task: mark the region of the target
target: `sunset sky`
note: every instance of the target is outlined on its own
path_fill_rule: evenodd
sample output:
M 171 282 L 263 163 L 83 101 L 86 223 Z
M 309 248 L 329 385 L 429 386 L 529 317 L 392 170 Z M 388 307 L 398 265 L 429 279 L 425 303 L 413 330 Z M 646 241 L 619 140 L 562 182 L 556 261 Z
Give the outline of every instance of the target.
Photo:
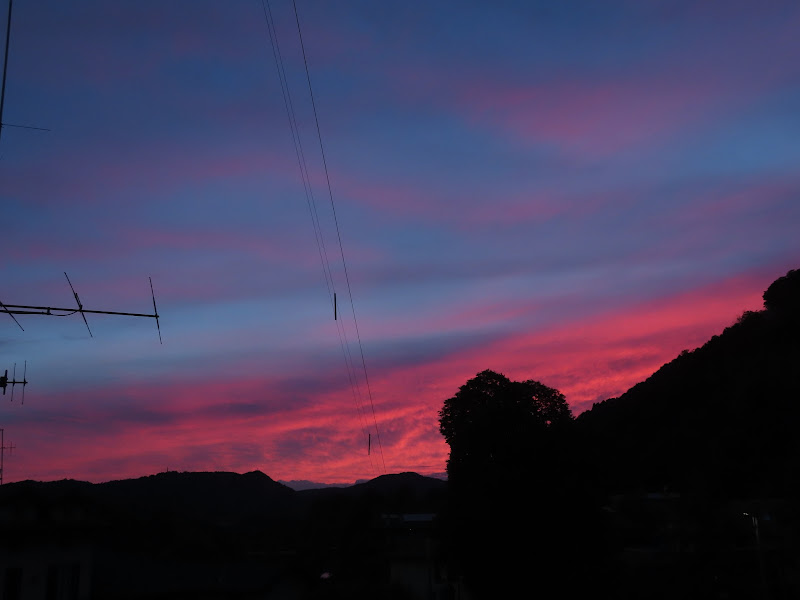
M 99 482 L 165 471 L 262 471 L 274 479 L 345 483 L 401 471 L 442 474 L 448 451 L 436 422 L 442 403 L 479 371 L 492 368 L 515 380 L 534 379 L 563 392 L 576 415 L 603 399 L 619 395 L 685 349 L 696 348 L 748 310 L 761 309 L 764 288 L 800 263 L 800 7 L 796 1 L 456 2 L 296 0 L 327 167 L 326 177 L 292 2 L 288 1 L 15 1 L 13 7 L 0 151 L 0 301 L 6 304 L 74 307 L 65 271 L 87 309 L 150 313 L 152 276 L 164 345 L 151 318 L 88 315 L 93 339 L 79 316 L 17 316 L 24 330 L 0 313 L 0 371 L 28 362 L 25 404 L 2 397 L 0 424 L 15 452 L 6 452 L 4 481 L 78 479 Z M 338 304 L 336 320 L 276 67 L 265 9 L 271 10 Z M 0 0 L 0 39 L 4 46 L 7 0 Z

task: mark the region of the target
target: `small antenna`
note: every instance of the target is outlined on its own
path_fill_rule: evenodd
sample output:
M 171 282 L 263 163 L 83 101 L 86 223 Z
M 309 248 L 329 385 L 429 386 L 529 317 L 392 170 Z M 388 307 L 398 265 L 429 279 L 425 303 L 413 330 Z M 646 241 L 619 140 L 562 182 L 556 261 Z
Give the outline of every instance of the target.
M 25 387 L 28 383 L 26 378 L 27 362 L 25 360 L 23 380 L 20 381 L 16 380 L 16 363 L 14 363 L 11 381 L 8 377 L 8 369 L 5 370 L 4 375 L 0 375 L 0 387 L 3 391 L 3 395 L 5 395 L 8 384 L 12 385 L 11 401 L 13 402 L 14 390 L 17 383 L 23 386 L 23 393 L 22 402 L 24 405 Z
M 335 291 L 333 295 L 334 297 L 334 319 L 337 320 L 337 300 L 336 293 Z
M 368 436 L 368 455 L 371 455 L 371 433 L 369 433 Z
M 79 308 L 78 313 L 79 311 L 86 325 L 91 337 L 94 337 L 89 327 L 88 322 L 83 311 L 83 307 L 81 303 L 78 295 L 75 291 L 67 274 L 64 272 Z

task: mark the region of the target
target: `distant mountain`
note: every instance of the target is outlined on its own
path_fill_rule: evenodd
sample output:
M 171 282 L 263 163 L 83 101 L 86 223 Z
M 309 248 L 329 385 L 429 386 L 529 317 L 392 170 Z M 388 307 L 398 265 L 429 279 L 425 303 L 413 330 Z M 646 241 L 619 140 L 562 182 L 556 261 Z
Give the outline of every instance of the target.
M 286 486 L 291 488 L 296 491 L 303 491 L 313 489 L 332 488 L 343 488 L 361 484 L 372 481 L 367 479 L 359 479 L 352 483 L 323 483 L 306 480 L 279 480 L 279 482 Z M 447 481 L 447 472 L 433 473 L 423 477 L 427 479 L 437 479 Z
M 354 483 L 321 483 L 308 480 L 287 480 L 289 481 L 279 480 L 280 483 L 296 491 L 298 491 L 331 487 L 336 487 L 338 488 L 351 486 Z
M 284 504 L 293 497 L 293 490 L 274 481 L 258 470 L 241 475 L 228 472 L 176 472 L 172 471 L 133 479 L 113 481 L 96 484 L 72 480 L 46 482 L 26 481 L 4 485 L 0 490 L 0 502 L 24 501 L 29 503 L 88 502 L 125 509 L 135 510 L 143 514 L 148 514 L 153 511 L 180 511 L 185 515 L 196 513 L 244 513 L 264 511 L 266 505 Z
M 386 474 L 366 482 L 347 487 L 334 487 L 311 489 L 298 492 L 299 496 L 309 501 L 317 501 L 327 499 L 345 499 L 351 502 L 367 502 L 372 505 L 379 506 L 385 511 L 398 512 L 434 512 L 443 500 L 447 482 L 436 478 L 426 477 L 410 471 L 398 474 Z
M 413 510 L 435 512 L 446 484 L 441 480 L 410 473 L 381 476 L 368 482 L 342 488 L 334 487 L 296 491 L 258 471 L 241 474 L 226 472 L 176 472 L 172 471 L 139 478 L 94 484 L 72 480 L 45 482 L 26 481 L 3 485 L 0 489 L 0 508 L 18 508 L 43 517 L 62 513 L 62 507 L 74 507 L 98 523 L 139 523 L 151 525 L 157 522 L 201 522 L 212 527 L 216 524 L 226 528 L 249 527 L 256 523 L 303 520 L 312 505 L 318 507 L 329 499 L 340 498 L 358 502 L 370 511 Z
M 613 491 L 631 489 L 700 491 L 729 496 L 780 495 L 800 493 L 800 377 L 800 270 L 793 270 L 771 284 L 764 294 L 764 310 L 744 313 L 737 322 L 696 350 L 685 351 L 648 378 L 618 397 L 597 404 L 576 419 L 579 444 L 592 463 L 598 486 Z
M 283 504 L 293 497 L 293 490 L 275 481 L 260 471 L 256 471 L 240 474 L 229 472 L 179 472 L 171 471 L 134 479 L 123 480 L 97 484 L 98 494 L 105 500 L 134 504 L 140 508 L 148 503 L 159 505 L 163 508 L 179 508 L 192 504 L 197 511 L 250 512 L 263 511 L 266 504 Z
M 186 549 L 196 552 L 228 552 L 232 547 L 247 551 L 249 538 L 256 544 L 258 536 L 271 535 L 284 529 L 297 511 L 294 491 L 274 481 L 260 471 L 242 474 L 219 472 L 182 473 L 168 472 L 140 478 L 95 484 L 71 480 L 48 482 L 25 481 L 3 485 L 0 491 L 0 525 L 4 532 L 26 537 L 32 535 L 51 535 L 58 532 L 91 540 L 106 539 L 113 545 L 124 545 L 134 548 L 146 547 L 158 541 L 171 544 L 176 540 Z

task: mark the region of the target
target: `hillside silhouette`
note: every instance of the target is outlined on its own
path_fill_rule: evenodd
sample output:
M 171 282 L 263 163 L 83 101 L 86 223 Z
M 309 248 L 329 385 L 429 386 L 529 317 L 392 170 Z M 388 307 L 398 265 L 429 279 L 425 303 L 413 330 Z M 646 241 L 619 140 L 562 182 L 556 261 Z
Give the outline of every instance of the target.
M 572 433 L 572 448 L 581 459 L 587 486 L 597 498 L 605 498 L 605 552 L 613 592 L 616 598 L 794 598 L 800 596 L 800 509 L 800 446 L 797 435 L 800 419 L 800 271 L 793 270 L 771 284 L 764 293 L 764 310 L 744 312 L 737 321 L 696 350 L 687 350 L 622 395 L 597 404 L 576 419 Z
M 730 497 L 797 496 L 800 491 L 800 472 L 797 467 L 800 456 L 800 438 L 796 435 L 800 421 L 800 270 L 793 270 L 770 285 L 764 293 L 765 310 L 744 313 L 738 321 L 694 351 L 684 351 L 648 378 L 618 397 L 596 404 L 577 418 L 575 426 L 591 460 L 598 485 L 611 492 L 635 489 L 689 491 Z

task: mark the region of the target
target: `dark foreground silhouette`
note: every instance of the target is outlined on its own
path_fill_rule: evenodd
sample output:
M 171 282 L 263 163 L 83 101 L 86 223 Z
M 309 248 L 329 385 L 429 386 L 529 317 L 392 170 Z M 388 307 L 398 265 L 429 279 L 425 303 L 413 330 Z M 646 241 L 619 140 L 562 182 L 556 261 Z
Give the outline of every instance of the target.
M 76 598 L 420 598 L 414 589 L 428 589 L 428 579 L 417 573 L 435 573 L 441 565 L 433 554 L 434 516 L 443 504 L 446 482 L 412 473 L 385 476 L 347 488 L 329 488 L 296 492 L 257 471 L 241 475 L 233 473 L 164 473 L 138 479 L 96 484 L 67 480 L 47 483 L 27 481 L 0 487 L 0 598 Z
M 800 598 L 800 404 L 800 271 L 791 271 L 764 292 L 765 310 L 744 313 L 737 322 L 700 348 L 685 352 L 618 398 L 606 400 L 574 419 L 561 392 L 536 381 L 515 382 L 494 371 L 482 371 L 443 403 L 439 427 L 451 449 L 447 483 L 410 473 L 384 476 L 357 486 L 296 492 L 259 473 L 164 473 L 140 479 L 96 484 L 72 481 L 19 483 L 0 486 L 0 599 L 177 598 L 376 598 L 400 599 L 565 598 Z
M 792 271 L 772 284 L 764 294 L 765 310 L 745 313 L 730 327 L 697 350 L 685 352 L 618 398 L 605 400 L 573 420 L 560 393 L 536 381 L 514 382 L 491 370 L 480 373 L 443 404 L 439 427 L 449 445 L 449 500 L 442 524 L 453 571 L 462 574 L 476 598 L 502 597 L 522 592 L 546 598 L 606 596 L 624 598 L 800 598 L 800 364 L 800 271 Z

